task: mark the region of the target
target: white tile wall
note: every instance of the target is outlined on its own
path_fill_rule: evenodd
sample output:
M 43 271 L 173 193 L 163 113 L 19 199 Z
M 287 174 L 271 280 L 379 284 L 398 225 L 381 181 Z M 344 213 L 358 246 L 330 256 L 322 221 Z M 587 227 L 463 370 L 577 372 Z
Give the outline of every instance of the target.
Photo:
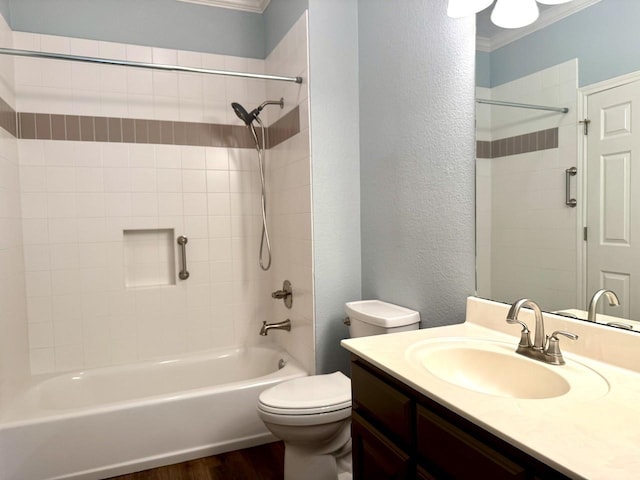
M 315 370 L 314 349 L 308 80 L 302 86 L 201 75 L 150 72 L 146 70 L 30 59 L 14 59 L 6 57 L 0 60 L 0 95 L 20 111 L 241 124 L 228 105 L 235 100 L 250 109 L 268 98 L 285 98 L 285 110 L 267 109 L 263 114 L 269 124 L 298 105 L 301 113 L 301 133 L 277 147 L 267 155 L 270 223 L 274 257 L 273 269 L 265 273 L 258 268 L 260 185 L 255 151 L 237 149 L 23 140 L 0 138 L 0 194 L 12 215 L 0 215 L 3 224 L 0 254 L 3 275 L 0 290 L 10 315 L 3 315 L 3 331 L 11 346 L 1 345 L 2 365 L 13 364 L 15 373 L 28 369 L 27 340 L 32 374 L 123 363 L 151 357 L 224 346 L 277 341 L 299 358 L 311 373 Z M 244 71 L 279 73 L 307 77 L 307 21 L 305 13 L 266 61 L 17 32 L 0 25 L 0 39 L 13 39 L 16 48 Z M 190 237 L 188 255 L 191 278 L 174 286 L 131 288 L 126 284 L 124 230 L 167 229 Z M 288 315 L 295 325 L 291 334 L 277 332 L 264 339 L 257 335 L 261 321 L 281 320 Z M 270 298 L 270 292 L 279 288 L 285 277 L 293 282 L 295 299 L 291 312 Z M 24 263 L 20 261 L 24 236 Z
M 297 105 L 300 110 L 300 133 L 270 150 L 267 156 L 271 235 L 273 250 L 273 264 L 267 292 L 282 288 L 282 280 L 289 279 L 293 287 L 293 308 L 288 311 L 280 301 L 271 304 L 269 316 L 278 321 L 290 318 L 292 322 L 291 333 L 275 332 L 275 339 L 297 358 L 310 373 L 315 373 L 315 337 L 314 324 L 311 189 L 311 167 L 309 117 L 308 21 L 306 12 L 296 23 L 268 57 L 265 64 L 267 73 L 277 73 L 292 76 L 301 76 L 304 80 L 302 84 L 270 82 L 267 86 L 267 94 L 270 99 L 284 98 L 285 106 L 283 110 L 273 107 L 265 110 L 271 123 L 287 113 Z
M 44 331 L 36 331 L 30 334 L 27 330 L 27 310 L 25 291 L 26 276 L 23 260 L 23 242 L 17 140 L 5 131 L 0 129 L 0 304 L 1 308 L 0 321 L 0 383 L 29 373 L 28 341 L 33 341 L 34 345 L 41 345 L 47 341 L 48 333 Z M 4 56 L 0 61 L 0 95 L 10 106 L 15 106 L 14 83 L 14 62 L 12 57 Z M 27 226 L 27 232 L 32 242 L 29 246 L 32 250 L 31 264 L 34 269 L 45 267 L 50 258 L 48 252 L 33 245 L 33 240 L 38 240 L 46 235 L 45 225 L 32 223 Z M 12 48 L 11 30 L 0 16 L 0 46 Z M 46 307 L 37 304 L 32 311 L 35 316 L 47 316 Z M 28 179 L 31 189 L 38 188 L 39 176 L 33 173 Z M 35 278 L 30 281 L 35 285 L 40 284 Z
M 266 274 L 258 268 L 260 187 L 255 150 L 177 146 L 20 140 L 19 145 L 24 227 L 27 248 L 25 258 L 31 366 L 32 373 L 115 364 L 194 350 L 279 340 L 279 333 L 264 339 L 257 335 L 262 320 L 280 320 L 282 315 L 290 314 L 295 325 L 293 335 L 283 343 L 313 371 L 313 352 L 308 114 L 308 90 L 306 85 L 292 89 L 288 86 L 269 92 L 275 99 L 285 95 L 286 112 L 299 103 L 304 116 L 301 135 L 281 145 L 269 160 L 275 162 L 268 172 L 273 198 L 269 200 L 275 266 Z M 252 109 L 267 98 L 265 82 L 200 75 L 163 73 L 127 68 L 59 63 L 50 76 L 52 61 L 36 60 L 19 63 L 16 68 L 17 110 L 66 114 L 98 115 L 240 124 L 229 105 L 235 100 Z M 189 237 L 187 254 L 190 278 L 171 287 L 128 288 L 126 283 L 123 230 L 169 229 Z M 266 69 L 264 61 L 16 32 L 16 48 L 91 54 L 105 57 L 260 72 Z M 301 20 L 277 50 L 280 66 L 286 65 L 285 56 L 295 43 L 295 73 L 306 75 L 306 19 Z M 270 296 L 286 276 L 295 283 L 296 297 L 294 312 L 281 312 Z M 288 180 L 278 184 L 281 175 Z
M 476 163 L 476 253 L 477 295 L 486 298 L 492 298 L 491 285 L 491 269 L 492 247 L 491 243 L 492 229 L 491 169 L 493 160 L 477 158 Z M 492 137 L 491 124 L 491 108 L 485 104 L 476 104 L 476 141 L 491 141 Z M 485 99 L 491 98 L 491 89 L 482 87 L 476 87 L 476 98 Z
M 565 207 L 564 169 L 575 165 L 577 157 L 577 60 L 572 60 L 483 92 L 493 99 L 533 104 L 569 107 L 569 114 L 559 114 L 540 111 L 481 105 L 478 108 L 484 140 L 493 140 L 555 127 L 559 127 L 559 148 L 478 161 L 478 198 L 486 208 L 478 211 L 478 239 L 478 248 L 487 248 L 487 237 L 490 237 L 490 253 L 479 254 L 478 271 L 479 292 L 501 301 L 513 301 L 521 297 L 532 297 L 547 310 L 554 310 L 577 304 L 578 293 L 576 272 L 577 254 L 577 209 Z M 486 130 L 487 119 L 492 127 Z
M 228 105 L 234 100 L 250 109 L 265 100 L 265 81 L 220 77 L 211 75 L 144 70 L 138 68 L 88 64 L 50 60 L 18 58 L 16 62 L 15 85 L 18 111 L 84 115 L 91 115 L 199 122 L 242 124 Z M 264 73 L 264 61 L 253 59 L 150 47 L 19 32 L 14 32 L 14 48 L 81 55 L 85 52 L 90 56 L 145 62 L 150 62 L 217 69 L 223 69 Z

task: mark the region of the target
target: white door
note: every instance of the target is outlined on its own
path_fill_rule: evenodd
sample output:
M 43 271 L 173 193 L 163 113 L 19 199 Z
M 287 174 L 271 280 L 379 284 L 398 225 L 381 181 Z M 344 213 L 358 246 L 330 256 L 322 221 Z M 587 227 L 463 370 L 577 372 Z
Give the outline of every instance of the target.
M 640 320 L 640 81 L 637 81 L 588 96 L 588 117 L 591 121 L 587 143 L 587 225 L 588 229 L 587 252 L 587 300 L 599 289 L 606 288 L 614 291 L 620 299 L 621 307 L 611 308 L 603 297 L 601 302 L 608 305 L 600 308 L 599 312 L 615 316 Z

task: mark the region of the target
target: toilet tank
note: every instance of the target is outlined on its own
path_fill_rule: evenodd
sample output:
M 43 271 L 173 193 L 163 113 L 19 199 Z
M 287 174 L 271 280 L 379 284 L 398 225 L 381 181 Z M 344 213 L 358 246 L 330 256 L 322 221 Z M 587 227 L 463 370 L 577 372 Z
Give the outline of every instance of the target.
M 414 330 L 419 328 L 420 317 L 419 312 L 400 306 L 377 300 L 352 301 L 345 304 L 345 309 L 348 321 L 350 337 L 354 338 L 359 337 Z

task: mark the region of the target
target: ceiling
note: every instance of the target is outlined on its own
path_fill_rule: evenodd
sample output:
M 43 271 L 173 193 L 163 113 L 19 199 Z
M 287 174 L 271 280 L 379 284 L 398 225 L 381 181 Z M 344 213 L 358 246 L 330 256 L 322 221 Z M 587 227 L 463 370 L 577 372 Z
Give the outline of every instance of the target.
M 579 11 L 601 1 L 602 0 L 574 0 L 568 3 L 553 6 L 549 5 L 538 4 L 540 12 L 540 16 L 536 22 L 529 26 L 518 29 L 506 29 L 496 26 L 491 22 L 490 17 L 493 6 L 489 7 L 476 15 L 476 30 L 477 48 L 478 50 L 490 52 L 507 44 L 545 27 Z
M 269 0 L 177 0 L 185 2 L 201 4 L 205 5 L 238 10 L 251 12 L 262 13 L 271 1 Z
M 535 31 L 545 27 L 559 20 L 601 1 L 602 0 L 573 0 L 567 3 L 558 5 L 550 5 L 538 4 L 540 12 L 540 17 L 534 24 L 518 29 L 504 29 L 496 26 L 491 22 L 490 17 L 493 5 L 484 10 L 476 15 L 476 37 L 478 50 L 490 52 Z M 269 4 L 271 0 L 177 0 L 179 1 L 239 10 L 262 13 Z

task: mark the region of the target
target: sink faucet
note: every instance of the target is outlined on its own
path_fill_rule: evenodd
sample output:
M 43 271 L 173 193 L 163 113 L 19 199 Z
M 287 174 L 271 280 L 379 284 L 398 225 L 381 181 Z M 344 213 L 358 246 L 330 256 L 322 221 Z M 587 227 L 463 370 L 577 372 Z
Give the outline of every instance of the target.
M 506 319 L 507 323 L 520 323 L 528 332 L 528 328 L 521 322 L 517 320 L 517 316 L 522 307 L 529 307 L 534 311 L 535 317 L 535 329 L 534 344 L 529 346 L 536 350 L 540 351 L 544 350 L 546 339 L 544 331 L 544 325 L 543 316 L 540 307 L 532 300 L 523 298 L 518 300 L 511 306 Z
M 563 335 L 573 340 L 577 340 L 578 336 L 570 332 L 562 331 L 554 331 L 551 336 L 547 337 L 544 332 L 544 320 L 541 309 L 534 301 L 527 299 L 519 299 L 511 307 L 506 318 L 507 323 L 514 324 L 520 324 L 522 327 L 520 340 L 516 352 L 525 356 L 551 364 L 556 365 L 561 365 L 565 363 L 559 345 L 559 340 L 558 335 Z M 530 332 L 526 323 L 517 319 L 518 314 L 522 307 L 529 307 L 534 311 L 535 319 L 535 331 L 534 342 L 532 343 L 530 337 Z
M 596 313 L 599 301 L 603 295 L 606 296 L 610 306 L 619 306 L 620 304 L 619 300 L 617 296 L 613 291 L 605 289 L 601 289 L 596 291 L 590 301 L 588 308 L 588 321 L 592 322 L 596 322 Z
M 268 323 L 264 320 L 260 332 L 260 336 L 267 336 L 269 329 L 277 329 L 289 331 L 291 330 L 291 323 L 290 319 L 286 319 L 286 320 L 281 322 L 275 323 Z

